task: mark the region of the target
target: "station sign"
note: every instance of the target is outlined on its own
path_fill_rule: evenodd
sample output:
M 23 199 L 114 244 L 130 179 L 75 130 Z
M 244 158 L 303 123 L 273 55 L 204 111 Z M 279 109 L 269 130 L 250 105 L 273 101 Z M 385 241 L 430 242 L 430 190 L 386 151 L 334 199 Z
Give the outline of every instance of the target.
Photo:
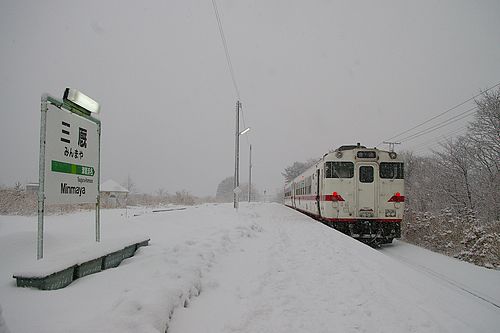
M 95 122 L 47 102 L 45 148 L 45 166 L 44 179 L 45 187 L 44 191 L 45 197 L 45 202 L 51 204 L 68 204 L 97 203 L 98 198 L 99 154 L 99 125 Z

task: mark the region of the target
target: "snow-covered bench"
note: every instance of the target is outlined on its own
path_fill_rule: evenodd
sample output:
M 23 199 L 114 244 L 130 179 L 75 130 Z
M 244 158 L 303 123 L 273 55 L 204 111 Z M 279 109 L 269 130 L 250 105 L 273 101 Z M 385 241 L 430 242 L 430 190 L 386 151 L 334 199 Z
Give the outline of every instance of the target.
M 17 282 L 17 287 L 31 287 L 46 290 L 51 290 L 63 288 L 70 284 L 73 281 L 84 276 L 98 272 L 109 268 L 116 267 L 125 259 L 133 256 L 139 247 L 148 245 L 150 240 L 147 235 L 138 237 L 108 241 L 97 243 L 93 246 L 72 251 L 68 251 L 61 254 L 37 261 L 22 271 L 16 272 L 13 275 Z

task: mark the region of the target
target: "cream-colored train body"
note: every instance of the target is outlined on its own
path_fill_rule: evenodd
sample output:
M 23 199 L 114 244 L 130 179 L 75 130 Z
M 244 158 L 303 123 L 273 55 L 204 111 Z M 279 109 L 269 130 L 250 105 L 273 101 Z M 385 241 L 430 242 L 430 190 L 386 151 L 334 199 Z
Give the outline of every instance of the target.
M 404 167 L 402 159 L 395 153 L 374 148 L 367 148 L 359 145 L 343 146 L 333 152 L 325 154 L 322 159 L 285 186 L 285 205 L 309 215 L 353 237 L 366 242 L 379 244 L 392 242 L 393 238 L 399 238 L 401 234 L 401 224 L 404 208 Z

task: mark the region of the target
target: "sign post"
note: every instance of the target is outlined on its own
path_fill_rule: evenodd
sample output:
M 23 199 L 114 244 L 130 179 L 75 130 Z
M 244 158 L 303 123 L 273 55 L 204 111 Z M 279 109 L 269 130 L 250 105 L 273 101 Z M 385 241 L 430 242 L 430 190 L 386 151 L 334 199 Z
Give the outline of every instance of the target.
M 43 226 L 45 203 L 54 204 L 73 204 L 96 203 L 96 241 L 100 242 L 100 206 L 99 182 L 100 178 L 100 143 L 101 121 L 91 116 L 91 112 L 99 112 L 99 104 L 74 89 L 67 88 L 62 101 L 47 94 L 42 95 L 41 104 L 40 148 L 39 171 L 38 218 L 37 259 L 43 258 Z

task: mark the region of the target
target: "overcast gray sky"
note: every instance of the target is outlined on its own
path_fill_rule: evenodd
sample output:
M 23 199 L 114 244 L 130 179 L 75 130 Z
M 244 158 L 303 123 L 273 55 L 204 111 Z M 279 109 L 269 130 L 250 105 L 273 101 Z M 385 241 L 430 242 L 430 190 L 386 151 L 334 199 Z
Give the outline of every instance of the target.
M 365 1 L 217 0 L 242 102 L 246 126 L 253 127 L 248 137 L 241 140 L 241 182 L 248 178 L 248 141 L 253 145 L 253 180 L 260 190 L 273 191 L 284 184 L 280 172 L 291 163 L 319 156 L 333 147 L 359 142 L 372 146 L 439 113 L 500 81 L 500 1 Z M 214 195 L 218 182 L 234 173 L 234 124 L 236 96 L 227 67 L 211 0 L 143 1 L 0 1 L 0 98 L 1 102 L 0 141 L 0 185 L 38 181 L 40 95 L 45 92 L 61 98 L 65 87 L 77 88 L 101 103 L 102 139 L 101 162 L 102 182 L 110 178 L 122 183 L 130 175 L 142 192 L 152 192 L 161 187 L 172 193 L 183 188 L 197 195 Z

